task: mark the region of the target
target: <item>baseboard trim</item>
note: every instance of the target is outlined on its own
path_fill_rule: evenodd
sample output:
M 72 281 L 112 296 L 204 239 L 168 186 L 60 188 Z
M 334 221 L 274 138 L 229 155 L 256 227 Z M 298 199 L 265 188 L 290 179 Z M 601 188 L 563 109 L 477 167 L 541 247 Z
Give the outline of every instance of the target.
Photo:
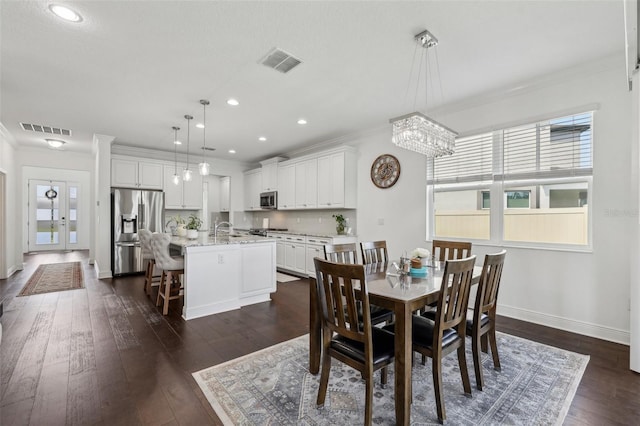
M 515 307 L 506 305 L 498 304 L 497 311 L 498 315 L 504 316 L 537 324 L 592 337 L 626 345 L 630 345 L 630 332 L 627 331 L 562 317 Z
M 24 269 L 24 265 L 22 264 L 18 265 L 13 265 L 7 269 L 7 277 L 9 277 L 15 273 Z

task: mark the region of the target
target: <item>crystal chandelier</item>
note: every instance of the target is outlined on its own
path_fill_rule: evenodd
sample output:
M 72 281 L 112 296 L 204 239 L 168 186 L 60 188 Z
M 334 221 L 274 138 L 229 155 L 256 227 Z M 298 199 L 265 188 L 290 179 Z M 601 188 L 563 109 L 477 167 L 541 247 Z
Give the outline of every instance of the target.
M 453 154 L 455 150 L 455 139 L 457 133 L 427 116 L 419 112 L 410 113 L 390 120 L 392 127 L 392 142 L 399 147 L 416 152 L 432 158 Z M 415 36 L 415 40 L 425 49 L 436 46 L 439 42 L 427 29 Z M 427 68 L 426 63 L 427 57 L 425 53 L 425 78 L 427 75 Z M 425 93 L 428 82 L 425 82 Z M 425 107 L 426 105 L 426 93 L 425 95 Z
M 187 163 L 185 169 L 183 169 L 183 180 L 187 182 L 192 180 L 192 172 L 189 168 L 189 156 L 190 134 L 190 122 L 193 118 L 193 116 L 189 115 L 185 115 L 184 117 L 187 121 Z
M 203 157 L 202 161 L 199 165 L 199 171 L 200 175 L 204 176 L 209 175 L 210 171 L 210 166 L 208 162 L 207 163 L 205 158 L 206 150 L 206 106 L 211 103 L 207 100 L 200 100 L 200 102 L 203 106 L 203 148 L 202 146 L 203 153 Z

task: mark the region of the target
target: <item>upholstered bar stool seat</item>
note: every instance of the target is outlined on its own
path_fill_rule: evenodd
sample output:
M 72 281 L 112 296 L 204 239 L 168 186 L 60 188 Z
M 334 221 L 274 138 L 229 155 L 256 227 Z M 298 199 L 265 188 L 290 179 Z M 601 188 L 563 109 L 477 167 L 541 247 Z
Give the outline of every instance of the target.
M 156 301 L 156 306 L 160 306 L 162 299 L 163 307 L 163 315 L 168 315 L 169 301 L 181 298 L 180 297 L 179 291 L 180 287 L 180 275 L 184 274 L 184 260 L 182 256 L 178 257 L 174 257 L 170 256 L 169 248 L 171 236 L 167 234 L 153 234 L 151 240 L 151 246 L 154 254 L 156 266 L 162 269 L 162 273 L 158 295 Z

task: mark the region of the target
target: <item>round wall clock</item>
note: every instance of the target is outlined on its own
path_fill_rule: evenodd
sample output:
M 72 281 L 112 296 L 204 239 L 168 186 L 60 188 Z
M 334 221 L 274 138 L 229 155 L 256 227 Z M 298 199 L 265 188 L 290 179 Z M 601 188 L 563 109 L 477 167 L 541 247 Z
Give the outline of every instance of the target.
M 388 154 L 383 154 L 376 158 L 371 167 L 371 180 L 376 186 L 383 189 L 392 187 L 397 181 L 400 175 L 401 168 L 398 159 L 392 155 Z

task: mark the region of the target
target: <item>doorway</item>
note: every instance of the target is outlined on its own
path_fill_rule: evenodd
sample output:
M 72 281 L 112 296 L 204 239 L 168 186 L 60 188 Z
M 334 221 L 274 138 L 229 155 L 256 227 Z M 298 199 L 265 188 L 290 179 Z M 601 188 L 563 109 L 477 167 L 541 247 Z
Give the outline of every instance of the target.
M 50 250 L 70 250 L 78 247 L 78 221 L 79 189 L 80 185 L 76 182 L 45 180 L 29 180 L 28 184 L 29 190 L 28 249 L 30 252 Z

